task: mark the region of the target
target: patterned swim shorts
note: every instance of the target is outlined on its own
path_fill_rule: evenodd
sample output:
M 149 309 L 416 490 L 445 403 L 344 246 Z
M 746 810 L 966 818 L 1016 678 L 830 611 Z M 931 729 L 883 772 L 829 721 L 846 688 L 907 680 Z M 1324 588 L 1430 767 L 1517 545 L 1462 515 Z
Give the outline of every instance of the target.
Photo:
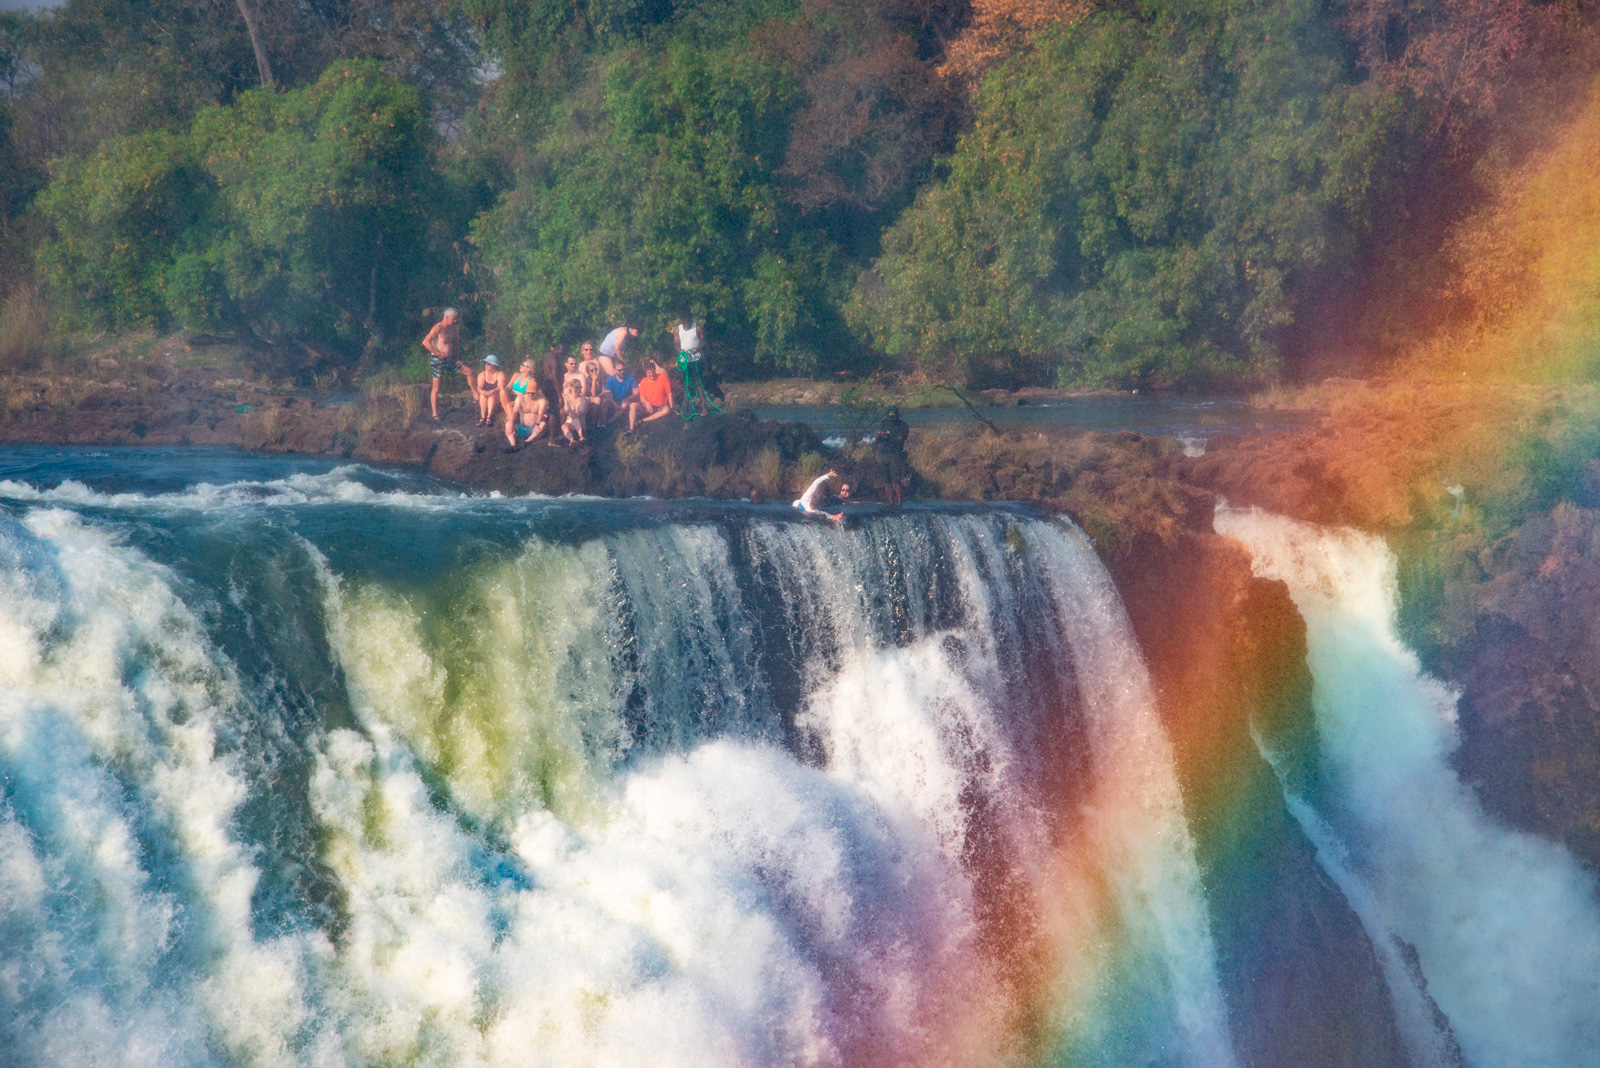
M 449 371 L 465 371 L 465 366 L 458 357 L 430 357 L 430 364 L 431 378 L 440 379 Z

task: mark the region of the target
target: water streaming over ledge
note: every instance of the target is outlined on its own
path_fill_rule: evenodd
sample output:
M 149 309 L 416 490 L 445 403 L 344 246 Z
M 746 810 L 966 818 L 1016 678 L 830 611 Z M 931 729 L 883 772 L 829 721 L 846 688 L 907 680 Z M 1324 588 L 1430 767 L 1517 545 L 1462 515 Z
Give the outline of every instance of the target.
M 1600 1064 L 1600 909 L 1594 877 L 1559 845 L 1497 825 L 1446 762 L 1456 743 L 1455 695 L 1427 673 L 1398 637 L 1396 560 L 1381 538 L 1348 530 L 1318 528 L 1254 510 L 1219 508 L 1214 526 L 1250 549 L 1256 575 L 1285 582 L 1306 624 L 1317 739 L 1316 772 L 1294 782 L 1283 760 L 1257 739 L 1283 781 L 1289 809 L 1317 849 L 1319 861 L 1352 904 L 1383 961 L 1398 1020 L 1417 1066 L 1564 1068 Z
M 23 1065 L 940 1064 L 1230 1065 L 1234 1061 L 1193 845 L 1148 679 L 1115 590 L 1082 533 L 1067 522 L 994 507 L 871 515 L 844 533 L 750 506 L 486 499 L 356 468 L 234 472 L 210 485 L 51 480 L 42 459 L 0 485 L 0 1049 Z

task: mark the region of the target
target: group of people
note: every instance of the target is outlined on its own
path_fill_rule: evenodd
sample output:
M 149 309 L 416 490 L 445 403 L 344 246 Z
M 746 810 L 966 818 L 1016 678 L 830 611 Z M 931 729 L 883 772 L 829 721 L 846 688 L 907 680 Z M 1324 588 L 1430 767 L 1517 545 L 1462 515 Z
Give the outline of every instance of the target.
M 431 378 L 430 407 L 434 421 L 439 422 L 438 397 L 442 378 L 453 371 L 464 375 L 479 408 L 478 426 L 494 426 L 497 410 L 503 417 L 504 434 L 510 447 L 545 436 L 553 447 L 583 443 L 591 429 L 627 418 L 627 431 L 677 411 L 671 378 L 657 353 L 636 361 L 631 358 L 630 345 L 640 337 L 640 328 L 632 323 L 612 329 L 597 346 L 584 342 L 578 355 L 567 354 L 562 346 L 551 347 L 539 369 L 532 358 L 524 359 L 515 375 L 508 375 L 494 354 L 483 358 L 483 371 L 476 373 L 460 358 L 457 311 L 449 307 L 421 343 L 430 356 Z M 703 335 L 699 325 L 686 317 L 676 326 L 680 366 L 691 365 L 696 375 L 685 379 L 691 390 L 698 384 Z
M 515 375 L 508 375 L 494 354 L 484 357 L 482 372 L 476 373 L 460 358 L 457 310 L 448 307 L 421 343 L 430 356 L 432 418 L 439 423 L 438 398 L 442 378 L 453 371 L 464 375 L 479 408 L 478 426 L 493 427 L 497 411 L 504 415 L 504 435 L 511 449 L 545 436 L 551 446 L 580 445 L 593 427 L 627 419 L 627 432 L 677 411 L 672 380 L 655 352 L 636 362 L 629 360 L 630 348 L 641 332 L 636 323 L 615 327 L 597 346 L 584 341 L 578 355 L 567 354 L 562 346 L 551 347 L 539 369 L 532 358 L 524 359 Z M 684 377 L 684 404 L 687 411 L 698 403 L 700 415 L 717 406 L 706 395 L 717 388 L 703 376 L 703 330 L 686 316 L 673 330 L 679 348 L 678 365 Z M 889 504 L 900 505 L 903 486 L 910 476 L 904 453 L 909 430 L 896 408 L 890 408 L 876 436 Z M 829 513 L 822 508 L 830 483 L 840 476 L 831 470 L 815 479 L 793 506 L 803 512 L 843 523 L 843 512 Z M 851 500 L 850 484 L 842 483 L 836 495 L 841 503 Z

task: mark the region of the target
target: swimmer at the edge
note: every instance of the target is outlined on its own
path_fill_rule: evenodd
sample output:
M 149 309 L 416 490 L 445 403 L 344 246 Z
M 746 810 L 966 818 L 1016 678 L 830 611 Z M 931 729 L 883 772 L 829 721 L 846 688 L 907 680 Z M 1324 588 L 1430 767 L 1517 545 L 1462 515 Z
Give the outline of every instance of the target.
M 832 514 L 826 512 L 817 507 L 817 502 L 825 492 L 828 481 L 839 477 L 837 471 L 831 469 L 824 474 L 815 479 L 801 496 L 793 502 L 793 507 L 807 514 L 812 514 L 824 517 L 837 524 L 843 524 L 843 512 Z

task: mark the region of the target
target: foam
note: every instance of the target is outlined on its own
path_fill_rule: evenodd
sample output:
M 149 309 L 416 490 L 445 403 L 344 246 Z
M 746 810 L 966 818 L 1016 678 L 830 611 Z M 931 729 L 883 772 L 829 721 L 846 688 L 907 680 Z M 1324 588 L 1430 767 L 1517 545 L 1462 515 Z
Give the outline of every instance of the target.
M 93 489 L 82 482 L 70 478 L 44 490 L 24 481 L 0 479 L 0 498 L 32 504 L 123 509 L 190 509 L 209 510 L 228 506 L 273 507 L 316 505 L 371 505 L 426 511 L 441 511 L 460 507 L 465 502 L 498 499 L 498 494 L 488 496 L 463 492 L 422 493 L 400 490 L 374 490 L 356 477 L 372 470 L 361 465 L 345 465 L 320 474 L 298 473 L 267 481 L 245 480 L 219 484 L 200 482 L 181 491 L 148 494 L 133 492 L 109 493 Z M 529 494 L 529 499 L 546 500 L 550 498 Z
M 0 696 L 0 751 L 12 797 L 1 824 L 8 876 L 0 907 L 4 914 L 7 1017 L 24 1025 L 8 1039 L 39 1063 L 199 1064 L 211 1061 L 210 1046 L 249 1052 L 258 1064 L 292 1064 L 293 1037 L 303 1020 L 295 951 L 250 939 L 249 898 L 257 874 L 226 827 L 244 787 L 214 752 L 213 708 L 239 698 L 232 679 L 206 648 L 198 623 L 173 593 L 167 573 L 67 512 L 41 508 L 0 531 L 12 559 L 30 559 L 34 567 L 10 569 L 0 579 L 0 613 L 17 644 L 5 664 Z M 151 835 L 170 839 L 178 854 L 170 865 L 151 855 L 143 842 Z M 198 973 L 182 966 L 190 959 L 206 962 Z
M 1317 528 L 1253 510 L 1218 509 L 1216 529 L 1246 544 L 1257 575 L 1284 581 L 1307 624 L 1308 662 L 1314 678 L 1313 700 L 1320 752 L 1337 779 L 1336 810 L 1318 814 L 1337 830 L 1349 851 L 1348 866 L 1371 890 L 1385 931 L 1415 946 L 1430 994 L 1447 1016 L 1469 1064 L 1574 1067 L 1600 1063 L 1600 912 L 1594 880 L 1562 847 L 1506 828 L 1491 818 L 1446 762 L 1455 744 L 1455 695 L 1427 673 L 1398 637 L 1396 560 L 1380 538 L 1347 530 Z
M 208 613 L 250 610 L 227 592 L 198 590 L 118 537 L 115 519 L 84 520 L 73 509 L 231 506 L 319 499 L 333 507 L 374 502 L 340 473 L 168 495 L 101 495 L 71 485 L 19 502 L 22 521 L 0 512 L 0 762 L 10 782 L 0 813 L 0 1039 L 27 1064 L 849 1065 L 998 1064 L 1036 1052 L 1038 1017 L 1053 1014 L 1058 1050 L 1089 1064 L 1148 1058 L 1165 1042 L 1196 1066 L 1230 1064 L 1200 893 L 1171 764 L 1139 655 L 1108 579 L 1083 537 L 1066 523 L 900 516 L 848 534 L 790 523 L 658 524 L 564 546 L 540 540 L 427 585 L 335 572 L 311 540 L 297 542 L 320 580 L 319 617 L 354 723 L 292 739 L 312 755 L 308 802 L 338 901 L 328 926 L 258 931 L 251 907 L 263 859 L 240 841 L 238 821 L 252 790 L 285 789 L 265 772 L 251 781 L 223 744 L 254 698 L 206 630 Z M 1037 766 L 1015 746 L 1020 719 L 1052 731 L 1083 715 L 1091 725 L 1094 774 L 1059 841 L 1048 830 Z M 803 689 L 796 723 L 781 724 L 754 654 L 758 621 L 734 572 L 736 553 L 774 581 Z M 1076 706 L 1045 709 L 1018 692 L 1019 616 L 1037 610 Z M 1043 919 L 1000 932 L 985 928 L 979 882 L 989 864 L 1007 867 L 1018 913 Z M 1041 993 L 1009 971 L 1011 955 L 1045 958 L 1060 978 Z M 449 512 L 478 502 L 441 496 L 425 505 Z

